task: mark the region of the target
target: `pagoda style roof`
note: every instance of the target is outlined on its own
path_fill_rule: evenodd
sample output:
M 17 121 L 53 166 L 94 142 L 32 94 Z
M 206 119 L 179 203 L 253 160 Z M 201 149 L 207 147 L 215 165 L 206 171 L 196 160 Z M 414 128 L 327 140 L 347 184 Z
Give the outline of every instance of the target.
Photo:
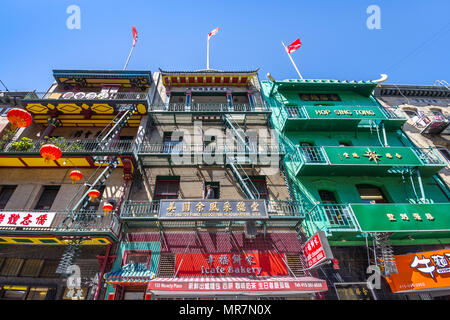
M 58 84 L 80 84 L 85 86 L 94 85 L 92 86 L 99 85 L 103 83 L 114 84 L 126 86 L 130 86 L 133 85 L 149 87 L 152 81 L 151 72 L 149 71 L 139 71 L 117 70 L 53 70 L 53 76 Z
M 309 90 L 321 91 L 340 90 L 349 90 L 354 91 L 364 96 L 370 96 L 378 84 L 377 82 L 373 81 L 340 80 L 326 79 L 288 79 L 290 80 L 275 81 L 278 91 L 291 90 L 302 90 L 300 91 Z
M 224 71 L 211 69 L 191 71 L 168 71 L 160 69 L 164 86 L 247 86 L 251 82 L 252 78 L 256 76 L 259 69 L 248 71 Z

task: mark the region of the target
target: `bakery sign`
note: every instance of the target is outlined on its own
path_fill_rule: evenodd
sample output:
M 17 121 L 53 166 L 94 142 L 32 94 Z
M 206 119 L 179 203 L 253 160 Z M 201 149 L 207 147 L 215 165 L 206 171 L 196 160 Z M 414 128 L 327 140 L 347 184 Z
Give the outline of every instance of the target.
M 178 277 L 197 277 L 220 276 L 240 277 L 245 276 L 269 276 L 288 275 L 288 270 L 285 262 L 286 260 L 284 254 L 276 252 L 238 252 L 234 253 L 198 253 L 176 254 L 176 268 Z
M 254 200 L 235 200 L 213 199 L 185 199 L 181 200 L 161 200 L 158 215 L 159 219 L 164 220 L 196 220 L 215 219 L 226 220 L 230 219 L 251 220 L 255 220 L 268 219 L 268 215 L 265 201 L 260 199 Z
M 0 211 L 0 227 L 37 227 L 41 228 L 50 227 L 55 216 L 56 212 L 27 212 L 5 211 Z

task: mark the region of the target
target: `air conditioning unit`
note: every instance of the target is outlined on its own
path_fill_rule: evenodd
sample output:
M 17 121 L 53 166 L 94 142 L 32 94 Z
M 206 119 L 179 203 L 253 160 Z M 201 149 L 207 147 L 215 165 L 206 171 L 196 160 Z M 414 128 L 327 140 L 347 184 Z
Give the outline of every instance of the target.
M 246 222 L 245 223 L 245 227 L 244 232 L 246 240 L 247 239 L 255 239 L 256 237 L 257 232 L 255 222 L 253 221 L 248 221 Z

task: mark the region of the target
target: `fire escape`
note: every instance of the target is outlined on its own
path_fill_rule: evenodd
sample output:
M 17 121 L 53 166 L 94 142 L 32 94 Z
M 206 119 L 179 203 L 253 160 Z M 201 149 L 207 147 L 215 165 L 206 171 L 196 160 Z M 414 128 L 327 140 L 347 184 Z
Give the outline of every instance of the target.
M 82 229 L 91 221 L 96 218 L 96 213 L 88 210 L 90 202 L 88 195 L 91 190 L 97 189 L 101 189 L 119 163 L 119 155 L 122 151 L 118 151 L 116 155 L 111 156 L 97 155 L 93 157 L 95 163 L 104 164 L 99 166 L 83 185 L 81 185 L 65 209 L 70 211 L 57 229 L 61 230 L 72 228 Z M 102 154 L 117 146 L 119 136 L 121 129 L 125 127 L 128 121 L 137 109 L 137 105 L 134 104 L 118 105 L 118 113 L 114 118 L 102 131 L 97 138 L 98 142 L 97 147 L 91 152 L 94 154 Z M 67 268 L 75 263 L 81 251 L 81 247 L 84 240 L 84 237 L 69 237 L 69 242 L 62 256 L 56 271 L 57 274 L 67 275 Z M 132 176 L 132 168 L 124 165 L 124 173 L 125 186 L 126 188 Z M 120 202 L 116 207 L 120 208 Z

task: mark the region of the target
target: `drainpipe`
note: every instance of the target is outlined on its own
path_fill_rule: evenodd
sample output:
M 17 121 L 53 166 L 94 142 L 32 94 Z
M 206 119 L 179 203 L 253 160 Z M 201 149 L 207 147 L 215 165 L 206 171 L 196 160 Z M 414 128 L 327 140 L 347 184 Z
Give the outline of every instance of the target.
M 385 147 L 389 147 L 387 140 L 385 128 L 384 122 L 381 122 L 382 131 L 384 140 L 384 145 Z
M 420 189 L 422 198 L 425 203 L 426 200 L 424 191 L 421 177 L 419 169 L 416 170 L 416 171 L 418 179 Z
M 108 244 L 104 258 L 99 279 L 96 290 L 94 298 L 94 300 L 98 300 L 98 298 L 100 291 L 102 280 L 109 256 L 110 251 L 111 247 L 111 244 Z

